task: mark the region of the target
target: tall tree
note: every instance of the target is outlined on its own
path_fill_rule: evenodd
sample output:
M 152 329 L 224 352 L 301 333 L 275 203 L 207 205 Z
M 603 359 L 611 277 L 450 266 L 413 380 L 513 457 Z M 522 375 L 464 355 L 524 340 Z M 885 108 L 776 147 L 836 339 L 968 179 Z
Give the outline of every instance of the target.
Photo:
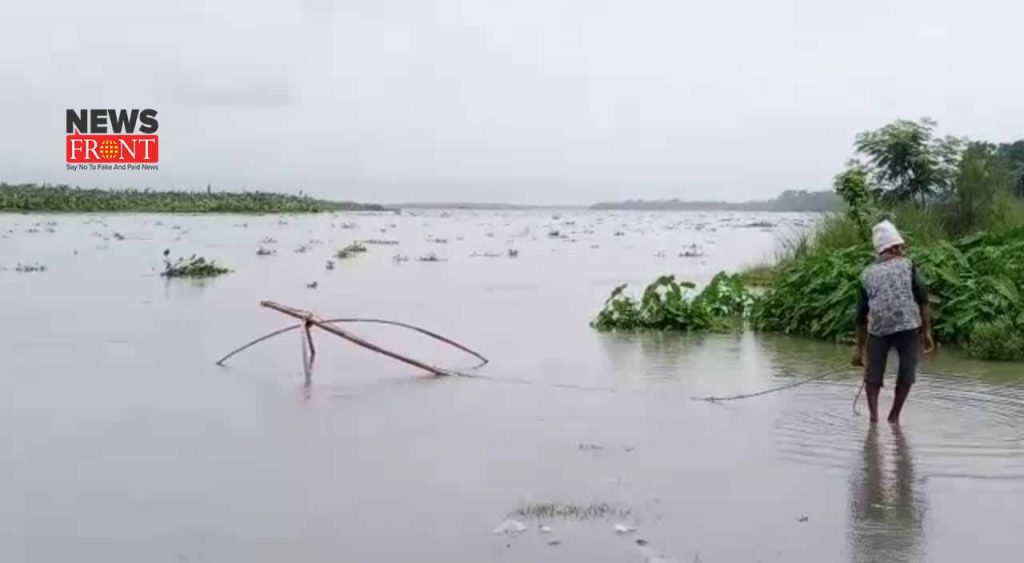
M 930 197 L 949 189 L 957 168 L 957 164 L 963 142 L 955 137 L 938 138 L 934 133 L 936 122 L 926 117 L 919 121 L 897 120 L 877 130 L 863 132 L 857 135 L 855 145 L 857 152 L 866 159 L 871 173 L 888 198 L 897 201 L 912 201 L 923 207 Z
M 871 184 L 868 169 L 861 163 L 854 161 L 849 163 L 848 168 L 836 176 L 834 180 L 834 188 L 845 204 L 847 216 L 852 220 L 865 240 L 870 240 L 870 225 L 877 217 L 878 211 L 875 199 L 876 189 Z
M 995 145 L 983 142 L 969 142 L 963 153 L 952 188 L 948 195 L 948 213 L 947 223 L 954 233 L 965 234 L 984 227 L 992 219 L 997 199 L 1000 193 L 1010 193 L 1015 179 L 1007 159 L 1000 158 Z
M 999 145 L 996 152 L 999 157 L 1004 160 L 1012 171 L 1015 177 L 1014 190 L 1019 196 L 1024 196 L 1024 140 L 1019 140 L 1012 143 L 1003 143 Z

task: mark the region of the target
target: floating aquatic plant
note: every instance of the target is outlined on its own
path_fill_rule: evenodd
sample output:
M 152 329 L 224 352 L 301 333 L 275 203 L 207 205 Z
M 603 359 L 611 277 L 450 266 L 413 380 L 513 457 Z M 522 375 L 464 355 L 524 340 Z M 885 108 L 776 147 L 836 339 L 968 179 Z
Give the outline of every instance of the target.
M 18 263 L 15 268 L 15 272 L 23 273 L 44 272 L 48 269 L 45 265 L 37 263 L 27 263 L 29 264 Z
M 229 273 L 231 270 L 219 265 L 214 261 L 193 255 L 188 258 L 178 258 L 174 263 L 169 260 L 170 249 L 164 251 L 165 263 L 165 269 L 161 275 L 168 278 L 173 277 L 205 278 L 214 277 Z
M 588 520 L 612 518 L 622 518 L 630 515 L 631 511 L 629 507 L 605 502 L 582 504 L 555 502 L 546 502 L 544 503 L 526 503 L 514 511 L 509 515 L 522 518 L 545 519 Z

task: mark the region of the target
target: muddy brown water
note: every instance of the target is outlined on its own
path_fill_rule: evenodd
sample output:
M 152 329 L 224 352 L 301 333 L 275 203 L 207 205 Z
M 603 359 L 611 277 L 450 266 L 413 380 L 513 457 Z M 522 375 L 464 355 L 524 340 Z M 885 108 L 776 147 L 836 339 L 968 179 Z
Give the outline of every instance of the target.
M 115 215 L 0 215 L 0 429 L 0 560 L 41 562 L 488 561 L 1018 561 L 1024 543 L 1018 530 L 1024 498 L 1024 375 L 1019 365 L 973 362 L 946 350 L 924 365 L 901 428 L 873 427 L 851 409 L 858 382 L 851 372 L 745 402 L 693 402 L 690 396 L 749 392 L 824 372 L 847 360 L 847 348 L 792 338 L 753 335 L 597 334 L 586 325 L 614 286 L 628 281 L 636 289 L 667 271 L 695 281 L 769 257 L 780 236 L 813 222 L 813 216 L 727 213 L 458 212 L 290 217 Z M 227 369 L 213 366 L 217 356 L 289 321 L 257 306 L 265 298 L 332 316 L 372 316 L 422 324 L 488 354 L 487 379 L 433 378 L 324 334 L 316 336 L 320 352 L 311 386 L 303 385 L 298 334 L 292 332 L 235 357 Z M 463 368 L 471 359 L 396 328 L 358 327 L 356 333 L 435 363 Z M 162 279 L 158 274 L 165 247 L 175 255 L 197 253 L 226 263 L 235 273 L 207 282 Z M 398 240 L 398 245 L 368 245 L 369 252 L 324 269 L 335 249 L 363 239 Z M 519 508 L 525 532 L 499 536 L 491 532 Z M 567 507 L 596 517 L 561 517 L 544 507 Z M 16 272 L 17 263 L 44 263 L 46 272 Z M 430 263 L 415 260 L 431 251 L 447 261 Z M 679 257 L 693 243 L 704 257 Z M 260 245 L 278 251 L 271 257 L 256 256 Z

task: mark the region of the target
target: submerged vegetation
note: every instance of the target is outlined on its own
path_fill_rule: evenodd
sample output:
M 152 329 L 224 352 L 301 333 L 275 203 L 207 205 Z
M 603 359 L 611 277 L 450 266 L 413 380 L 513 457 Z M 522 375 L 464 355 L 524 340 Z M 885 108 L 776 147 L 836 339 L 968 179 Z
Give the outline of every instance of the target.
M 179 258 L 173 262 L 169 259 L 169 250 L 165 250 L 164 254 L 165 260 L 165 268 L 161 275 L 165 277 L 209 278 L 218 276 L 229 273 L 231 270 L 219 265 L 214 261 L 193 255 L 188 258 Z
M 19 273 L 25 273 L 44 272 L 47 270 L 47 266 L 39 263 L 27 263 L 29 264 L 18 263 L 16 266 L 15 271 Z
M 123 190 L 85 189 L 63 185 L 13 184 L 0 183 L 0 212 L 132 212 L 163 213 L 315 213 L 327 211 L 386 211 L 385 207 L 379 205 L 317 199 L 307 196 L 265 192 L 218 192 L 209 190 L 201 191 L 160 191 L 127 189 Z
M 835 191 L 844 202 L 843 211 L 826 215 L 814 230 L 785 241 L 784 250 L 774 263 L 759 265 L 737 276 L 719 275 L 699 294 L 693 284 L 675 282 L 670 275 L 658 279 L 638 302 L 617 288 L 592 324 L 599 329 L 639 329 L 710 330 L 735 325 L 735 318 L 745 316 L 751 328 L 845 342 L 854 339 L 856 306 L 862 270 L 875 258 L 870 241 L 870 227 L 881 218 L 891 218 L 906 237 L 909 253 L 929 287 L 936 341 L 961 347 L 974 357 L 999 360 L 1024 360 L 1024 141 L 999 145 L 934 135 L 934 121 L 901 121 L 856 136 L 857 158 L 835 178 Z M 733 295 L 742 295 L 742 315 L 738 315 Z M 763 289 L 755 298 L 744 286 L 758 286 Z M 729 287 L 721 308 L 709 307 L 723 299 L 721 287 Z
M 562 519 L 582 521 L 612 518 L 626 518 L 632 513 L 631 509 L 627 506 L 602 502 L 586 504 L 544 502 L 546 503 L 525 503 L 509 515 L 515 517 L 547 520 Z

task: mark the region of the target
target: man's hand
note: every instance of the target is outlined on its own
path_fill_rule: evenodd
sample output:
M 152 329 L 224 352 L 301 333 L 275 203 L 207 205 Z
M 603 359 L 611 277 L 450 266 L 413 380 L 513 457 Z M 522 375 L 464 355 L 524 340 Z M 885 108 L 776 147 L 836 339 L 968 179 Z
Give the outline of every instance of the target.
M 851 360 L 851 365 L 854 367 L 864 367 L 864 349 L 858 346 L 854 351 Z
M 935 345 L 932 333 L 929 331 L 922 334 L 921 342 L 922 348 L 922 352 L 925 354 L 930 354 L 935 350 Z

